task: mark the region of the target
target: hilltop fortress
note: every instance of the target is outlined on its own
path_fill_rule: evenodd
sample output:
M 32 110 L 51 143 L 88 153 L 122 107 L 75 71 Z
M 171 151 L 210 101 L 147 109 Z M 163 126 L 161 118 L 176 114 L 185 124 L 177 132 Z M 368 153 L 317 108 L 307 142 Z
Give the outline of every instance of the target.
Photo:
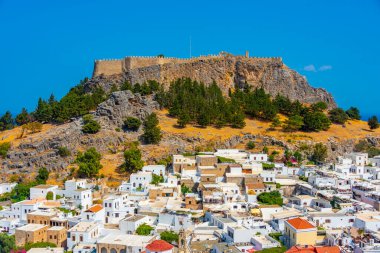
M 262 87 L 268 92 L 274 96 L 278 94 L 284 95 L 293 100 L 299 100 L 305 103 L 313 103 L 319 101 L 325 101 L 331 108 L 336 106 L 333 98 L 328 92 L 323 89 L 311 87 L 303 76 L 290 69 L 285 65 L 280 57 L 249 57 L 248 52 L 243 56 L 239 55 L 233 55 L 223 52 L 219 54 L 189 58 L 159 57 L 130 56 L 120 59 L 110 59 L 96 60 L 94 66 L 93 79 L 101 81 L 104 85 L 104 80 L 111 80 L 119 82 L 127 80 L 133 84 L 138 83 L 142 83 L 148 80 L 155 80 L 167 86 L 173 81 L 179 78 L 186 77 L 208 84 L 215 81 L 226 94 L 237 85 L 241 87 L 248 85 L 254 87 Z

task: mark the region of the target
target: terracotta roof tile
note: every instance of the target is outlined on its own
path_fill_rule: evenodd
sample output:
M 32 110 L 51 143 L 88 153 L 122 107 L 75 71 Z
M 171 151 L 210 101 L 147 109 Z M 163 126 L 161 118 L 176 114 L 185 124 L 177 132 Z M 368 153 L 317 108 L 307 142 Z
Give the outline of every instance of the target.
M 146 249 L 152 252 L 158 252 L 167 251 L 173 249 L 174 246 L 163 240 L 156 240 L 146 246 Z
M 298 229 L 308 229 L 315 228 L 315 226 L 314 226 L 306 220 L 304 219 L 298 218 L 295 218 L 287 220 L 287 224 L 288 222 L 293 228 Z
M 97 204 L 95 205 L 94 205 L 87 210 L 85 211 L 87 212 L 91 212 L 95 213 L 98 212 L 103 209 L 102 205 L 98 204 Z
M 315 247 L 310 245 L 302 246 L 296 245 L 298 246 L 294 246 L 287 251 L 285 252 L 288 253 L 340 253 L 340 250 L 338 246 L 329 246 Z

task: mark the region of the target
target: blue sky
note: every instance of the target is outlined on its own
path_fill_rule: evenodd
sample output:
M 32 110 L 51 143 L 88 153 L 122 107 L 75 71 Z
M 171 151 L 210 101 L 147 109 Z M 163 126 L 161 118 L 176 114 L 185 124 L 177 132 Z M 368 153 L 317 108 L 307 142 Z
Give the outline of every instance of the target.
M 2 94 L 0 101 L 0 115 L 7 109 L 17 114 L 23 106 L 33 111 L 39 96 L 46 98 L 53 92 L 59 99 L 81 79 L 92 74 L 94 60 L 104 58 L 119 58 L 129 55 L 156 55 L 162 53 L 167 56 L 189 57 L 189 37 L 192 37 L 192 55 L 213 54 L 223 51 L 243 55 L 245 50 L 249 50 L 251 56 L 281 56 L 287 65 L 305 75 L 312 86 L 325 88 L 334 95 L 340 107 L 347 108 L 352 105 L 360 108 L 363 115 L 380 114 L 380 107 L 377 99 L 380 93 L 380 0 L 359 1 L 355 0 L 283 1 L 221 1 L 159 1 L 73 0 L 39 1 L 0 0 L 0 82 Z

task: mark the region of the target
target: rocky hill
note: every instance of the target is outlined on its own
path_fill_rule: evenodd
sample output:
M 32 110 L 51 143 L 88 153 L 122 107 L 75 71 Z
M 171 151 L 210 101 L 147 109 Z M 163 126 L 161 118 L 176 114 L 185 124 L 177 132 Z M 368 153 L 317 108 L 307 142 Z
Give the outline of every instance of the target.
M 228 55 L 224 55 L 181 60 L 175 59 L 157 59 L 157 61 L 153 58 L 127 58 L 117 61 L 96 61 L 94 69 L 94 78 L 88 85 L 100 85 L 108 91 L 113 84 L 127 80 L 133 84 L 138 83 L 142 83 L 148 80 L 155 80 L 167 86 L 173 81 L 182 77 L 187 77 L 210 85 L 214 80 L 227 95 L 229 89 L 234 89 L 236 85 L 241 88 L 247 85 L 254 87 L 263 87 L 265 91 L 273 96 L 280 94 L 290 98 L 292 100 L 298 100 L 303 103 L 314 103 L 320 101 L 326 102 L 330 108 L 337 107 L 332 95 L 322 88 L 312 88 L 304 77 L 284 64 L 281 58 L 259 58 Z M 120 65 L 119 69 L 115 67 L 115 63 Z
M 228 127 L 218 129 L 213 127 L 201 128 L 194 126 L 189 126 L 183 129 L 176 127 L 176 119 L 169 117 L 166 111 L 161 110 L 153 95 L 143 96 L 127 91 L 117 91 L 111 93 L 106 100 L 98 105 L 95 111 L 91 113 L 101 126 L 101 130 L 95 134 L 86 134 L 82 132 L 83 121 L 81 117 L 73 119 L 68 123 L 57 125 L 45 124 L 41 132 L 25 136 L 20 139 L 20 127 L 0 133 L 0 142 L 11 142 L 11 148 L 5 158 L 0 158 L 0 174 L 6 175 L 23 173 L 27 175 L 41 167 L 46 167 L 62 176 L 67 175 L 78 152 L 94 146 L 103 156 L 103 172 L 106 176 L 113 175 L 116 169 L 122 162 L 122 152 L 125 148 L 126 143 L 139 140 L 142 133 L 141 129 L 137 132 L 122 131 L 123 121 L 128 116 L 138 117 L 142 120 L 152 112 L 157 112 L 164 139 L 157 145 L 141 145 L 143 156 L 147 163 L 153 163 L 172 154 L 198 150 L 211 150 L 215 148 L 244 148 L 248 141 L 253 140 L 256 144 L 256 151 L 261 151 L 264 146 L 269 147 L 270 151 L 281 150 L 285 147 L 291 149 L 296 149 L 300 147 L 310 147 L 318 142 L 324 142 L 328 148 L 329 161 L 333 161 L 337 156 L 353 150 L 355 144 L 360 140 L 364 140 L 374 146 L 380 146 L 380 129 L 369 131 L 366 122 L 360 121 L 349 121 L 345 126 L 337 125 L 332 125 L 328 131 L 307 133 L 303 132 L 285 133 L 279 130 L 275 131 L 268 131 L 270 123 L 246 118 L 246 126 L 242 129 L 235 129 Z M 127 80 L 135 83 L 153 79 L 167 85 L 174 79 L 185 76 L 209 83 L 215 80 L 225 92 L 234 87 L 234 83 L 241 85 L 262 86 L 273 95 L 279 93 L 306 103 L 325 101 L 332 107 L 336 106 L 333 98 L 325 90 L 312 88 L 301 75 L 285 66 L 280 59 L 265 59 L 249 58 L 238 56 L 207 58 L 183 62 L 167 62 L 160 64 L 146 66 L 134 65 L 128 69 L 123 67 L 121 73 L 99 74 L 99 68 L 93 78 L 87 81 L 84 85 L 87 92 L 91 92 L 94 87 L 103 87 L 108 94 L 114 84 L 120 85 Z M 66 147 L 72 152 L 70 157 L 61 157 L 58 151 L 60 147 Z

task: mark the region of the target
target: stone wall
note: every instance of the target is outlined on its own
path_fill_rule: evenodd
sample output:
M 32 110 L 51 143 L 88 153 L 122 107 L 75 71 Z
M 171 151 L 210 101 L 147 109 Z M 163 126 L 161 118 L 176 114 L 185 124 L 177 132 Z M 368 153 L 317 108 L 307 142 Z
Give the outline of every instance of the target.
M 124 67 L 124 61 L 115 59 L 113 60 L 99 60 L 95 61 L 94 67 L 93 76 L 106 75 L 122 74 Z

